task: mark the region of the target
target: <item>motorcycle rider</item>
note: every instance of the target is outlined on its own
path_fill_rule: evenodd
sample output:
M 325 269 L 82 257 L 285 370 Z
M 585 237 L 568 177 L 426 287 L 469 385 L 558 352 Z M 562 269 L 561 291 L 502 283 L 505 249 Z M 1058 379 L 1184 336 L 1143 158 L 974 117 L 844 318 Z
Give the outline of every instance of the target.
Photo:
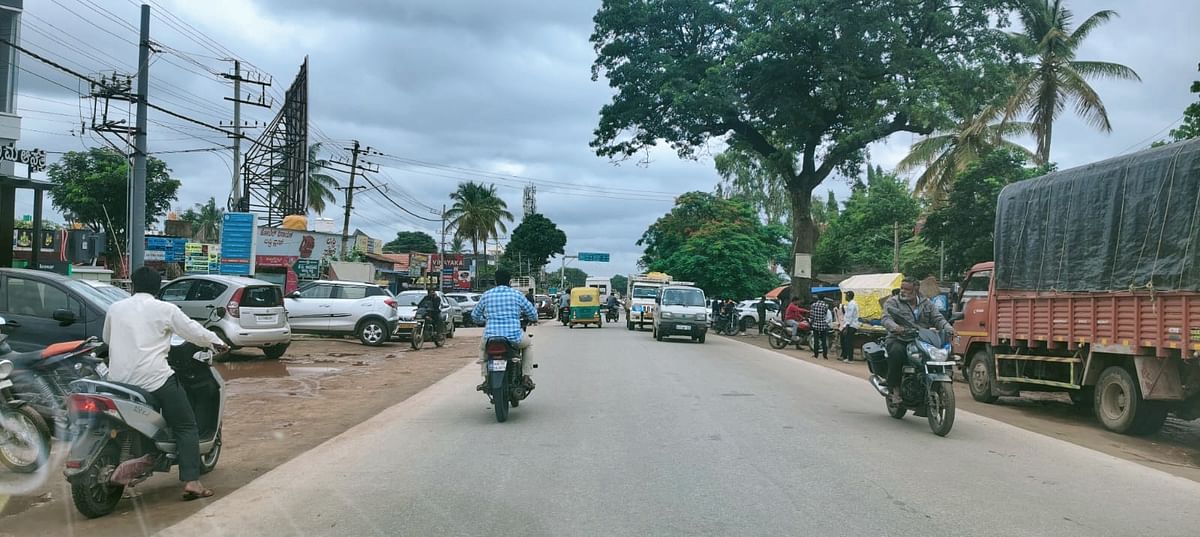
M 884 305 L 882 323 L 888 332 L 886 342 L 888 366 L 887 384 L 891 401 L 896 404 L 901 403 L 900 383 L 907 352 L 907 345 L 916 339 L 918 330 L 924 328 L 940 330 L 949 337 L 953 337 L 954 329 L 941 314 L 931 301 L 919 295 L 917 291 L 917 281 L 913 278 L 904 278 L 898 294 L 888 298 Z
M 425 313 L 426 319 L 432 320 L 435 334 L 442 335 L 443 323 L 441 312 L 441 300 L 434 287 L 427 288 L 427 295 L 421 299 L 417 305 L 418 310 L 424 309 Z
M 615 312 L 619 306 L 618 300 L 614 294 L 610 294 L 607 301 L 607 307 L 609 311 Z
M 184 481 L 183 500 L 213 496 L 213 492 L 199 482 L 201 463 L 197 422 L 185 391 L 167 360 L 173 333 L 198 346 L 211 347 L 221 353 L 228 348 L 216 334 L 190 318 L 178 306 L 157 299 L 161 284 L 161 277 L 157 271 L 144 266 L 131 273 L 133 296 L 112 304 L 108 309 L 103 328 L 103 340 L 109 345 L 109 367 L 107 380 L 137 386 L 151 393 L 160 403 L 163 416 L 176 438 L 180 481 Z
M 477 386 L 477 392 L 485 389 L 487 374 L 486 364 L 487 356 L 485 351 L 487 341 L 494 337 L 502 337 L 515 345 L 522 350 L 523 380 L 529 390 L 534 387 L 530 374 L 536 366 L 531 347 L 531 338 L 524 336 L 520 320 L 525 319 L 537 323 L 537 313 L 530 302 L 518 291 L 510 287 L 511 275 L 507 269 L 499 268 L 495 273 L 496 286 L 484 293 L 470 315 L 476 323 L 486 323 L 480 346 L 481 374 L 484 378 L 484 382 Z
M 789 328 L 791 340 L 795 341 L 798 331 L 799 323 L 807 318 L 808 312 L 799 306 L 800 301 L 800 297 L 792 297 L 790 303 L 785 310 L 784 319 L 786 326 Z

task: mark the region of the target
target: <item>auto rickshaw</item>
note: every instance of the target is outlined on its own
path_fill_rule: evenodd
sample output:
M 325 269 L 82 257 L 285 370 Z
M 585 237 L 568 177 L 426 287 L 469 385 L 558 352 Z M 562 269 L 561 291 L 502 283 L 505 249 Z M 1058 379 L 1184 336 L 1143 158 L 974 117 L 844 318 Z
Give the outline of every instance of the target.
M 600 295 L 599 289 L 588 287 L 576 287 L 571 290 L 570 299 L 570 320 L 569 327 L 572 328 L 576 325 L 584 325 L 593 324 L 598 327 L 602 326 Z

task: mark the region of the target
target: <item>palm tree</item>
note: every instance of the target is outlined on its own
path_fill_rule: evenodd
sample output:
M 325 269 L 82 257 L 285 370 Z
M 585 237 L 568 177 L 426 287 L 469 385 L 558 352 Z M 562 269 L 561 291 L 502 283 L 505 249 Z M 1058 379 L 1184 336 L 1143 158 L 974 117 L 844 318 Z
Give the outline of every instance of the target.
M 464 244 L 462 238 L 456 235 L 452 239 L 449 246 L 450 253 L 457 254 L 462 254 L 464 249 Z
M 1023 31 L 1011 34 L 1014 40 L 1032 59 L 1026 62 L 1027 73 L 1019 76 L 1016 82 L 1016 90 L 1009 101 L 1006 118 L 1028 114 L 1037 140 L 1037 154 L 1039 162 L 1049 162 L 1053 123 L 1069 102 L 1073 103 L 1076 113 L 1091 125 L 1106 133 L 1112 130 L 1103 101 L 1087 81 L 1091 79 L 1141 80 L 1135 71 L 1123 65 L 1109 62 L 1076 60 L 1075 56 L 1081 44 L 1093 30 L 1117 16 L 1116 11 L 1104 10 L 1094 13 L 1075 29 L 1071 30 L 1072 12 L 1064 6 L 1064 0 L 1023 0 L 1016 10 L 1023 26 Z
M 897 164 L 896 171 L 905 172 L 924 166 L 925 170 L 916 181 L 914 194 L 923 195 L 936 203 L 944 200 L 955 178 L 971 164 L 997 148 L 1005 148 L 1018 151 L 1039 162 L 1039 158 L 1024 147 L 1007 139 L 1010 136 L 1028 134 L 1033 131 L 1034 125 L 1028 122 L 997 121 L 1004 111 L 996 106 L 988 105 L 974 115 L 964 119 L 951 130 L 938 132 L 922 139 L 913 144 L 908 155 Z
M 479 254 L 479 242 L 485 243 L 491 238 L 507 232 L 506 222 L 513 222 L 513 216 L 507 209 L 507 203 L 497 195 L 495 185 L 485 185 L 471 181 L 459 184 L 458 189 L 449 195 L 454 204 L 445 212 L 450 226 L 455 229 L 455 237 L 471 241 L 473 254 Z
M 181 218 L 190 225 L 194 240 L 201 242 L 208 242 L 217 240 L 220 235 L 220 229 L 223 218 L 224 210 L 216 205 L 215 198 L 210 198 L 206 204 L 196 204 L 195 207 L 184 212 Z
M 308 155 L 308 209 L 320 216 L 326 208 L 327 204 L 337 202 L 333 191 L 339 187 L 337 180 L 323 171 L 328 162 L 327 160 L 318 158 L 322 143 L 318 142 L 309 146 Z

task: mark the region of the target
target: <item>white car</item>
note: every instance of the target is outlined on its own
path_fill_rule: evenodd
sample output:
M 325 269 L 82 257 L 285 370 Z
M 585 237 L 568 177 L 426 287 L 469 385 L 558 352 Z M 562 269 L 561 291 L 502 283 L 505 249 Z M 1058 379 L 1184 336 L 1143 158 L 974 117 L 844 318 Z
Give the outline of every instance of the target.
M 175 304 L 187 315 L 216 333 L 233 349 L 249 347 L 261 348 L 268 359 L 277 359 L 283 356 L 290 344 L 292 331 L 286 318 L 281 289 L 274 284 L 259 279 L 219 275 L 194 275 L 179 278 L 163 286 L 159 294 L 161 300 Z M 215 321 L 210 316 L 214 309 L 224 311 Z
M 708 309 L 703 291 L 699 288 L 685 285 L 674 285 L 668 284 L 662 288 L 656 298 L 656 307 L 653 312 L 653 337 L 660 342 L 670 336 L 680 335 L 689 337 L 693 341 L 703 344 L 706 340 Z
M 373 284 L 352 282 L 319 280 L 307 283 L 291 294 L 284 301 L 290 327 L 296 333 L 340 335 L 355 335 L 364 345 L 377 346 L 387 342 L 396 328 L 399 317 L 396 301 L 389 291 Z
M 410 338 L 412 330 L 409 321 L 413 321 L 416 315 L 417 306 L 428 292 L 420 290 L 411 290 L 402 292 L 395 297 L 398 304 L 398 312 L 401 325 L 395 333 L 400 337 L 406 339 Z M 447 338 L 453 338 L 456 327 L 462 314 L 459 305 L 453 300 L 439 292 L 437 294 L 441 301 L 441 313 L 443 325 Z
M 460 292 L 446 293 L 447 297 L 455 301 L 462 310 L 462 315 L 457 322 L 461 326 L 474 326 L 474 322 L 469 316 L 470 312 L 474 309 L 482 295 L 480 293 Z
M 758 312 L 757 308 L 758 300 L 745 300 L 737 303 L 736 308 L 741 326 L 749 327 L 757 325 L 758 319 Z M 780 314 L 778 301 L 770 300 L 766 300 L 767 312 L 767 320 L 778 318 Z

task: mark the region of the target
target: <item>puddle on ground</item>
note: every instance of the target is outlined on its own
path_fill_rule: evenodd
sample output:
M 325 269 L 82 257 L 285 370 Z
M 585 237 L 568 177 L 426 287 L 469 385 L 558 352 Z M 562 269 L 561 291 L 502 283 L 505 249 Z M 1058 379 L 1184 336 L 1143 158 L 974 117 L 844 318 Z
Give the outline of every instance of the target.
M 216 367 L 224 380 L 229 380 L 241 378 L 278 378 L 294 376 L 316 376 L 337 373 L 342 368 L 330 367 L 292 365 L 276 360 L 263 360 L 259 361 L 217 362 Z

